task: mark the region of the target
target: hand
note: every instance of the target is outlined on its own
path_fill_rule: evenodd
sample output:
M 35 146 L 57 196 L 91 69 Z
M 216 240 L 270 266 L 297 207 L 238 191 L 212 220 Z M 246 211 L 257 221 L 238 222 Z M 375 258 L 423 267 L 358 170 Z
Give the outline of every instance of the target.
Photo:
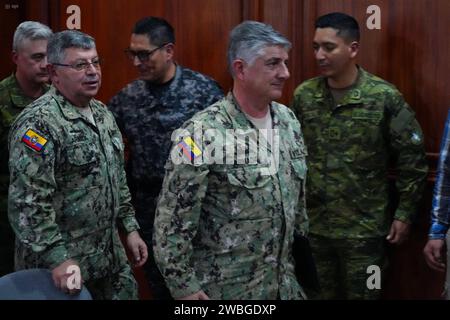
M 148 255 L 148 251 L 147 247 L 145 243 L 140 236 L 138 232 L 139 231 L 133 231 L 127 235 L 126 240 L 127 245 L 133 256 L 133 260 L 132 262 L 134 267 L 141 267 L 147 261 Z
M 402 243 L 406 240 L 409 233 L 410 228 L 410 224 L 403 222 L 399 220 L 394 220 L 391 226 L 389 234 L 386 238 L 391 244 L 400 244 Z
M 443 239 L 433 239 L 428 241 L 423 251 L 426 261 L 429 267 L 434 270 L 441 272 L 445 272 L 445 268 L 446 266 L 444 262 L 443 255 L 442 255 L 444 251 L 445 243 Z
M 204 293 L 205 292 L 201 290 L 197 292 L 188 296 L 183 297 L 181 298 L 176 299 L 178 300 L 210 300 L 210 298 Z
M 81 274 L 77 275 L 79 280 L 76 288 L 69 289 L 68 285 L 70 280 L 69 277 L 71 277 L 75 272 L 79 272 L 79 267 L 77 262 L 71 259 L 64 262 L 52 270 L 52 278 L 56 287 L 65 293 L 73 295 L 79 293 L 82 287 L 83 281 L 81 277 Z M 68 268 L 75 266 L 77 270 L 73 271 Z

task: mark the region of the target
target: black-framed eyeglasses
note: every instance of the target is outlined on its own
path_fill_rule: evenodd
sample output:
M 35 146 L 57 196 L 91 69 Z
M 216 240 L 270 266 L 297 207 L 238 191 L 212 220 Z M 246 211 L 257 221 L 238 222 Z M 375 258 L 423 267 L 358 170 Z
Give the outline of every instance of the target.
M 91 64 L 96 70 L 100 69 L 101 61 L 100 57 L 99 59 L 95 59 L 90 62 L 86 61 L 82 61 L 72 64 L 50 63 L 53 65 L 67 67 L 69 67 L 77 71 L 83 71 L 87 70 L 90 66 Z
M 158 50 L 163 48 L 169 44 L 171 43 L 166 43 L 162 45 L 151 50 L 142 50 L 136 51 L 132 50 L 129 48 L 125 49 L 124 51 L 128 58 L 133 62 L 136 56 L 139 60 L 139 61 L 143 63 L 148 62 L 149 58 Z

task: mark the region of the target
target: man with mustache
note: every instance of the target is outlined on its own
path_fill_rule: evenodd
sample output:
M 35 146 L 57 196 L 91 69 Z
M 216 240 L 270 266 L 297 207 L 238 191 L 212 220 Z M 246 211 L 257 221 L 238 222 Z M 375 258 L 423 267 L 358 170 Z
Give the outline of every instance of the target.
M 8 213 L 10 221 L 17 238 L 16 247 L 16 269 L 41 268 L 51 269 L 55 286 L 70 294 L 77 293 L 84 284 L 95 299 L 137 299 L 137 286 L 119 236 L 119 227 L 126 235 L 126 244 L 130 250 L 134 265 L 141 266 L 147 259 L 147 247 L 138 232 L 139 227 L 135 218 L 125 174 L 122 137 L 111 112 L 100 102 L 94 99 L 101 85 L 101 73 L 100 62 L 93 37 L 77 31 L 63 31 L 53 35 L 48 42 L 48 68 L 53 85 L 46 94 L 26 108 L 13 123 L 9 137 L 11 181 L 9 191 Z
M 108 103 L 108 108 L 113 112 L 130 151 L 126 167 L 133 205 L 136 209 L 136 217 L 141 227 L 140 231 L 149 248 L 149 259 L 144 269 L 154 299 L 171 299 L 170 294 L 153 259 L 152 246 L 153 224 L 157 197 L 161 189 L 164 172 L 164 164 L 169 154 L 171 143 L 170 137 L 173 130 L 179 127 L 194 114 L 223 97 L 222 92 L 216 81 L 204 75 L 179 65 L 174 61 L 175 47 L 175 39 L 173 27 L 164 19 L 155 17 L 146 17 L 137 22 L 132 33 L 129 48 L 124 51 L 139 73 L 139 78 L 126 86 Z
M 7 216 L 7 204 L 9 181 L 8 158 L 7 139 L 10 126 L 17 115 L 30 103 L 44 94 L 49 88 L 48 84 L 49 77 L 47 71 L 47 44 L 48 38 L 52 35 L 52 31 L 46 26 L 38 22 L 30 21 L 24 21 L 16 29 L 13 39 L 13 46 L 12 57 L 13 61 L 16 65 L 16 69 L 14 73 L 0 82 L 0 258 L 0 276 L 10 273 L 14 271 L 14 235 L 9 224 Z
M 315 57 L 322 75 L 302 83 L 295 91 L 293 107 L 301 123 L 308 152 L 307 206 L 310 219 L 310 239 L 322 292 L 310 292 L 311 298 L 336 299 L 377 299 L 380 295 L 380 288 L 371 290 L 367 287 L 368 267 L 374 265 L 380 268 L 383 280 L 386 254 L 385 248 L 386 240 L 391 244 L 401 244 L 406 238 L 423 190 L 428 169 L 425 155 L 422 132 L 413 112 L 400 93 L 393 85 L 369 73 L 355 63 L 359 48 L 359 26 L 354 18 L 343 13 L 331 13 L 317 18 L 313 45 Z M 393 164 L 397 171 L 395 186 L 399 196 L 398 205 L 389 201 L 388 184 L 388 168 Z M 390 208 L 396 209 L 392 218 Z
M 294 236 L 305 235 L 307 228 L 307 219 L 304 204 L 305 160 L 306 152 L 299 123 L 291 110 L 275 101 L 281 97 L 283 86 L 290 75 L 287 65 L 291 43 L 269 25 L 254 21 L 244 21 L 231 31 L 228 50 L 228 66 L 233 79 L 233 89 L 226 97 L 196 114 L 172 135 L 173 143 L 171 155 L 166 164 L 166 173 L 161 194 L 158 201 L 154 229 L 154 248 L 156 261 L 174 298 L 194 300 L 215 299 L 301 299 L 306 298 L 295 276 L 292 249 Z

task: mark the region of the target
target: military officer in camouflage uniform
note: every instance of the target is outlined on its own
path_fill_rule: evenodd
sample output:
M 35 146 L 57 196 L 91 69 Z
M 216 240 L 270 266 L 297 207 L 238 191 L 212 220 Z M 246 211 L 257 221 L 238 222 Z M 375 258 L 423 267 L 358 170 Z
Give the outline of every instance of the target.
M 160 18 L 148 17 L 137 22 L 132 33 L 130 45 L 126 52 L 132 62 L 139 72 L 140 77 L 125 87 L 109 102 L 108 107 L 112 111 L 127 142 L 130 151 L 127 166 L 128 179 L 137 218 L 141 227 L 140 233 L 151 249 L 153 224 L 157 198 L 161 188 L 164 175 L 164 164 L 168 157 L 171 144 L 170 138 L 172 131 L 179 127 L 194 114 L 223 97 L 223 93 L 215 81 L 206 76 L 176 64 L 174 60 L 174 49 L 175 41 L 173 28 L 168 22 Z M 154 261 L 152 252 L 150 249 L 149 259 L 144 268 L 154 299 L 171 299 L 170 294 Z
M 166 164 L 166 174 L 156 213 L 154 229 L 155 257 L 174 299 L 301 299 L 305 297 L 295 276 L 292 249 L 294 234 L 302 235 L 306 233 L 306 215 L 304 206 L 305 158 L 306 152 L 299 123 L 291 110 L 273 100 L 281 98 L 283 86 L 289 75 L 286 64 L 291 43 L 270 26 L 259 22 L 247 21 L 237 26 L 231 33 L 228 55 L 228 63 L 234 82 L 232 91 L 223 99 L 197 114 L 172 135 L 174 143 L 170 157 Z
M 16 270 L 39 267 L 51 269 L 55 285 L 64 291 L 74 294 L 77 290 L 76 283 L 67 284 L 72 277 L 70 268 L 79 267 L 81 279 L 95 299 L 137 299 L 137 288 L 119 236 L 119 227 L 126 233 L 126 243 L 132 254 L 135 265 L 140 266 L 146 261 L 147 248 L 137 231 L 139 227 L 134 215 L 124 169 L 122 137 L 113 116 L 102 103 L 92 98 L 97 94 L 101 81 L 101 71 L 94 38 L 77 31 L 63 31 L 51 36 L 48 45 L 49 68 L 53 86 L 47 93 L 27 107 L 13 123 L 9 137 L 11 182 L 9 190 L 9 218 L 17 238 L 16 247 Z
M 8 158 L 8 147 L 7 139 L 10 126 L 17 115 L 31 102 L 45 93 L 49 87 L 47 83 L 49 79 L 46 67 L 47 62 L 46 55 L 47 40 L 51 36 L 52 32 L 48 27 L 40 23 L 32 21 L 25 21 L 18 26 L 14 34 L 12 55 L 16 68 L 14 73 L 0 82 L 0 202 L 0 276 L 10 273 L 14 271 L 14 234 L 9 224 L 7 216 L 7 202 L 9 181 Z
M 375 287 L 367 288 L 368 266 L 375 265 L 380 267 L 382 281 L 385 262 L 385 239 L 396 245 L 405 240 L 423 190 L 427 171 L 422 132 L 413 112 L 397 89 L 391 84 L 369 73 L 357 65 L 355 61 L 359 46 L 359 29 L 357 21 L 353 17 L 340 13 L 332 13 L 321 17 L 317 20 L 313 48 L 322 76 L 304 82 L 295 90 L 293 107 L 304 131 L 305 142 L 309 153 L 308 163 L 307 206 L 310 219 L 310 236 L 322 292 L 310 296 L 328 299 L 371 299 L 379 297 L 380 290 Z M 398 173 L 395 185 L 399 195 L 399 203 L 392 218 L 389 209 L 392 205 L 388 200 L 388 167 L 394 163 Z

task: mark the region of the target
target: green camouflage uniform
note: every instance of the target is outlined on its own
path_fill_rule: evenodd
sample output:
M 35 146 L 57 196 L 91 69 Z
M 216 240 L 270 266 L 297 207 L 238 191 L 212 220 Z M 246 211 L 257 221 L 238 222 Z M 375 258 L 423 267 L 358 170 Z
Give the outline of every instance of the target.
M 68 259 L 78 261 L 85 284 L 96 299 L 137 299 L 136 283 L 132 275 L 124 249 L 119 238 L 118 227 L 129 233 L 139 228 L 134 216 L 124 170 L 123 149 L 122 137 L 113 117 L 103 104 L 93 99 L 89 105 L 92 111 L 95 125 L 52 87 L 49 92 L 30 105 L 18 117 L 12 126 L 9 138 L 11 182 L 9 190 L 8 215 L 17 238 L 16 245 L 16 269 L 33 268 L 39 267 L 52 269 Z M 28 143 L 23 142 L 34 133 L 38 135 Z
M 358 80 L 338 103 L 334 102 L 325 78 L 319 77 L 306 81 L 295 90 L 293 108 L 302 125 L 306 145 L 309 152 L 308 164 L 307 203 L 313 247 L 324 297 L 351 298 L 368 298 L 377 296 L 378 292 L 366 290 L 366 268 L 375 261 L 382 267 L 384 263 L 383 238 L 388 234 L 392 219 L 389 213 L 388 188 L 388 167 L 394 163 L 398 173 L 395 184 L 399 195 L 399 202 L 394 218 L 406 222 L 411 222 L 422 193 L 428 169 L 425 156 L 422 131 L 412 111 L 396 88 L 387 82 L 359 68 Z M 337 294 L 329 293 L 340 283 L 344 283 Z M 380 248 L 376 253 L 372 248 Z
M 212 164 L 191 162 L 176 164 L 169 158 L 166 164 L 166 173 L 157 208 L 154 229 L 154 247 L 156 261 L 174 298 L 186 296 L 202 290 L 212 299 L 303 299 L 304 294 L 294 275 L 294 265 L 291 251 L 294 233 L 305 234 L 307 227 L 307 219 L 304 204 L 304 184 L 306 172 L 305 153 L 300 126 L 292 111 L 280 104 L 273 102 L 270 109 L 274 128 L 279 130 L 280 142 L 279 159 L 279 170 L 271 175 L 263 172 L 267 165 L 267 158 L 252 164 L 237 161 L 227 162 L 223 159 Z M 191 136 L 205 156 L 211 145 L 224 146 L 215 150 L 229 150 L 233 145 L 226 133 L 240 128 L 243 132 L 255 132 L 255 128 L 242 112 L 230 94 L 225 98 L 198 113 L 183 125 L 185 132 L 177 131 L 181 140 Z M 174 145 L 170 155 L 177 155 L 180 149 L 177 139 L 173 135 Z M 196 130 L 200 125 L 204 129 L 200 132 L 203 137 L 198 137 Z M 237 159 L 236 149 L 231 148 L 231 153 Z M 251 139 L 246 142 L 245 149 L 252 143 Z M 269 149 L 270 155 L 276 152 Z
M 10 273 L 14 271 L 14 234 L 10 226 L 7 216 L 7 204 L 9 181 L 8 156 L 8 141 L 7 141 L 9 129 L 16 116 L 30 103 L 34 100 L 24 94 L 18 83 L 14 74 L 0 81 L 0 258 L 0 276 Z M 49 86 L 44 84 L 44 90 L 47 91 Z

